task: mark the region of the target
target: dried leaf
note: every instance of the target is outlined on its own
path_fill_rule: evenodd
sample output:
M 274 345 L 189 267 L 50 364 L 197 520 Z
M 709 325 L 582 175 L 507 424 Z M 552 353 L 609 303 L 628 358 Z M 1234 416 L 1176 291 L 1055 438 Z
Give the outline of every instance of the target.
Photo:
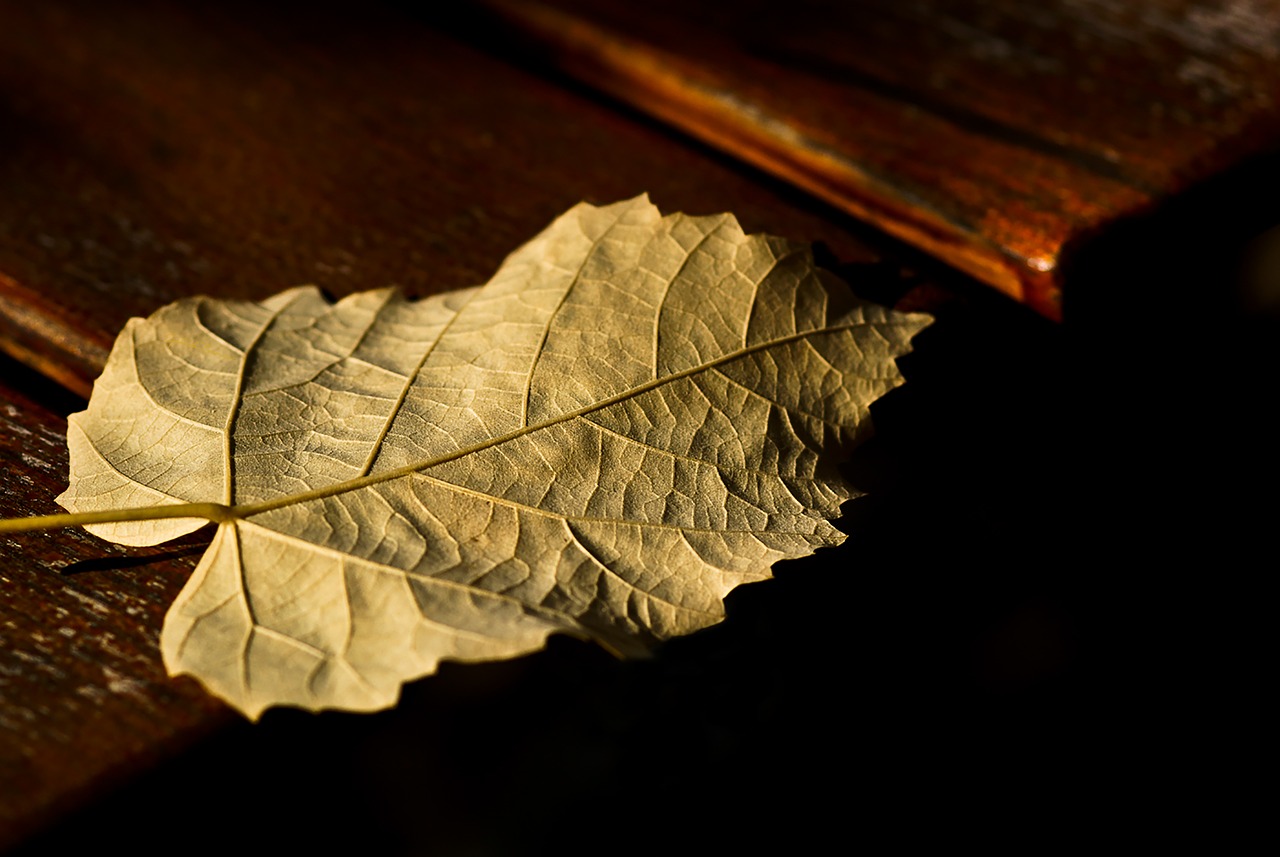
M 809 251 L 772 237 L 745 237 L 733 216 L 664 217 L 643 197 L 601 208 L 579 204 L 511 256 L 488 284 L 411 303 L 390 289 L 357 294 L 330 305 L 314 287 L 296 288 L 257 304 L 200 298 L 179 301 L 124 329 L 86 410 L 70 420 L 71 482 L 59 501 L 73 513 L 203 503 L 167 511 L 192 517 L 96 524 L 89 529 L 106 539 L 139 546 L 163 542 L 219 520 L 213 543 L 166 618 L 161 645 L 170 673 L 189 673 L 252 718 L 271 705 L 372 710 L 393 704 L 404 681 L 433 672 L 441 659 L 488 660 L 537 650 L 553 631 L 593 639 L 624 655 L 722 620 L 725 594 L 740 583 L 767 578 L 774 562 L 844 540 L 829 521 L 853 492 L 836 468 L 845 453 L 869 432 L 869 403 L 902 381 L 893 361 L 928 320 L 856 301 L 845 285 L 813 266 Z

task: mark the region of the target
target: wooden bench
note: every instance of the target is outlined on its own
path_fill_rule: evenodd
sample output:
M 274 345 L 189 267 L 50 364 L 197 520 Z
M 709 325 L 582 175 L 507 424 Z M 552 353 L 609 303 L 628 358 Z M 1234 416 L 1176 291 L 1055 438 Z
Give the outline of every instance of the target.
M 0 537 L 0 846 L 36 853 L 70 847 L 360 847 L 410 853 L 529 853 L 566 841 L 666 845 L 686 819 L 711 842 L 788 831 L 800 838 L 866 825 L 879 830 L 959 811 L 978 823 L 1068 800 L 1122 725 L 1097 714 L 1103 700 L 1124 699 L 1133 593 L 1096 566 L 1097 523 L 1124 513 L 1118 491 L 1161 505 L 1160 442 L 1141 447 L 1171 386 L 1152 373 L 1208 371 L 1176 346 L 1186 319 L 1239 319 L 1230 287 L 1195 280 L 1188 258 L 1215 265 L 1276 219 L 1263 205 L 1233 205 L 1241 186 L 1277 174 L 1259 155 L 1276 144 L 1279 61 L 1250 21 L 1189 16 L 1167 33 L 1136 20 L 1104 21 L 1135 46 L 1150 36 L 1156 58 L 1110 54 L 1081 76 L 1106 103 L 1066 140 L 1071 102 L 1050 91 L 1035 114 L 1039 62 L 1074 75 L 1083 18 L 1021 20 L 1003 3 L 905 19 L 877 3 L 854 30 L 871 67 L 830 73 L 854 48 L 824 35 L 819 3 L 766 54 L 761 26 L 795 4 L 756 4 L 774 16 L 720 32 L 687 4 L 663 4 L 644 22 L 618 4 L 487 4 L 489 11 L 446 22 L 415 6 L 39 3 L 0 2 L 0 348 L 0 517 L 51 512 L 66 480 L 65 416 L 80 406 L 124 321 L 186 294 L 260 298 L 293 284 L 316 283 L 335 296 L 395 282 L 416 296 L 483 282 L 506 254 L 579 199 L 603 203 L 647 192 L 664 211 L 735 211 L 745 228 L 821 243 L 822 256 L 871 298 L 939 314 L 903 366 L 909 383 L 875 408 L 879 435 L 852 468 L 874 495 L 850 507 L 848 545 L 778 570 L 778 579 L 733 594 L 727 624 L 663 647 L 651 662 L 623 663 L 568 639 L 516 662 L 456 667 L 407 688 L 400 708 L 369 717 L 277 711 L 248 726 L 188 679 L 167 679 L 156 647 L 163 614 L 201 552 L 201 534 L 161 548 L 128 551 L 77 531 Z M 1167 105 L 1180 136 L 1153 150 L 1110 80 L 1143 73 L 1212 31 L 1219 57 L 1187 53 L 1164 89 L 1141 97 Z M 1255 362 L 1226 391 L 1239 392 L 1273 354 L 1238 326 L 1200 331 L 1200 348 L 1243 349 Z M 1124 800 L 1105 783 L 1085 801 L 1101 814 Z M 912 89 L 931 61 L 947 99 Z M 926 57 L 902 32 L 924 26 Z M 1134 259 L 1171 240 L 1185 242 L 1159 256 Z M 1010 50 L 994 73 L 986 51 Z

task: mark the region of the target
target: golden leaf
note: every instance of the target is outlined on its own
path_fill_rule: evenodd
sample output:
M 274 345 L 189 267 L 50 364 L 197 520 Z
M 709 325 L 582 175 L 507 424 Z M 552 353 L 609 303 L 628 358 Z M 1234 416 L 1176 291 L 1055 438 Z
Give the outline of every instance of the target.
M 189 673 L 252 718 L 271 705 L 370 710 L 393 705 L 403 682 L 433 672 L 441 659 L 487 660 L 536 651 L 553 631 L 595 640 L 623 655 L 722 620 L 724 595 L 739 584 L 768 577 L 774 562 L 844 540 L 829 521 L 853 492 L 836 466 L 869 431 L 868 405 L 902 380 L 894 362 L 929 319 L 857 301 L 844 284 L 814 266 L 809 251 L 773 237 L 745 236 L 733 216 L 664 216 L 642 197 L 603 208 L 578 205 L 509 257 L 487 285 L 412 302 L 390 289 L 357 294 L 330 305 L 314 287 L 295 288 L 259 303 L 186 298 L 123 330 L 86 410 L 70 419 L 71 480 L 59 503 L 74 513 L 98 513 L 88 527 L 103 538 L 132 545 L 156 544 L 218 521 L 213 542 L 164 622 L 162 649 L 170 673 Z

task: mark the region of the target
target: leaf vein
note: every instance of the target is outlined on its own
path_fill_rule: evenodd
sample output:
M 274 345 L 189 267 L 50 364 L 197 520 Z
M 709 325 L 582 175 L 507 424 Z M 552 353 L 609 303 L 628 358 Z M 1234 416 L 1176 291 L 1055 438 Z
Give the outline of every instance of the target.
M 834 334 L 866 325 L 861 321 L 791 334 L 744 348 L 662 378 L 646 382 L 599 401 L 521 428 L 424 460 L 386 471 L 267 501 L 234 507 L 238 516 L 247 517 L 294 504 L 337 495 L 419 472 L 499 445 L 529 434 L 614 405 L 678 380 L 712 370 L 722 365 L 758 352 L 785 345 L 809 336 Z

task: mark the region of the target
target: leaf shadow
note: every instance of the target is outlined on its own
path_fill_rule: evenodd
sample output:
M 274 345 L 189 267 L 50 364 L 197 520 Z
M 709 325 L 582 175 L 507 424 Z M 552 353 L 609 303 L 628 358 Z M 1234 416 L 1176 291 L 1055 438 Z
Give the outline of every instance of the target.
M 70 577 L 95 572 L 111 572 L 128 570 L 202 554 L 208 546 L 209 539 L 205 527 L 166 546 L 161 550 L 140 555 L 133 554 L 105 556 L 76 561 L 56 569 L 59 574 Z

